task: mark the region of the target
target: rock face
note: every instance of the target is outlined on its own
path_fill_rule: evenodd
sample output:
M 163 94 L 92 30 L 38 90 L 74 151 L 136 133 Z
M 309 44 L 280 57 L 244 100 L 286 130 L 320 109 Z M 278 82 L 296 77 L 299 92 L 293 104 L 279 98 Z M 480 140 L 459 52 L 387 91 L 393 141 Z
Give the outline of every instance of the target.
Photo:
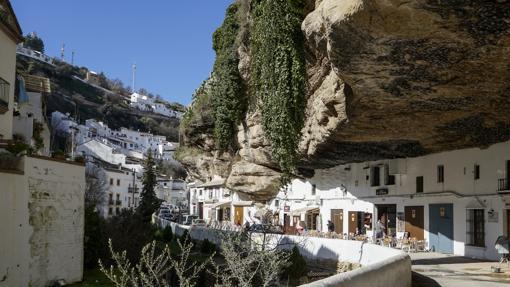
M 299 147 L 301 158 L 300 168 L 304 171 L 329 167 L 343 163 L 387 158 L 408 157 L 446 150 L 486 145 L 510 139 L 510 5 L 510 1 L 500 0 L 479 1 L 475 0 L 457 1 L 425 0 L 407 1 L 385 0 L 323 0 L 315 2 L 315 6 L 302 23 L 302 30 L 306 39 L 305 44 L 309 90 L 305 122 Z M 278 191 L 278 167 L 270 158 L 270 143 L 265 139 L 260 121 L 260 110 L 249 111 L 237 135 L 238 154 L 218 157 L 211 146 L 197 145 L 207 155 L 194 166 L 202 175 L 220 172 L 227 180 L 228 187 L 248 194 L 258 200 L 266 200 Z M 244 80 L 249 78 L 249 47 L 240 47 L 240 70 Z M 215 162 L 220 162 L 223 168 L 218 168 Z
M 302 25 L 311 55 L 313 71 L 321 71 L 310 77 L 312 87 L 319 86 L 310 97 L 307 113 L 313 117 L 307 119 L 301 149 L 305 163 L 318 167 L 352 161 L 409 156 L 451 149 L 487 145 L 510 138 L 510 115 L 506 112 L 510 106 L 510 70 L 510 3 L 506 1 L 372 1 L 353 0 L 347 1 L 324 0 L 305 20 Z M 330 73 L 324 72 L 329 65 Z

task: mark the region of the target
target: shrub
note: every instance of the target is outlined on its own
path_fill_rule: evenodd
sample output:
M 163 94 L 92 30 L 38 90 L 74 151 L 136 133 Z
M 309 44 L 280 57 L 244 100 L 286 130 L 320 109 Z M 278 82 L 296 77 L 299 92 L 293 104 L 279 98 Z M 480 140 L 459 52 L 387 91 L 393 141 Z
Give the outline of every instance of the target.
M 206 239 L 201 242 L 200 252 L 204 254 L 214 254 L 212 253 L 216 251 L 216 245 L 208 240 L 209 239 Z
M 306 261 L 302 255 L 301 255 L 297 246 L 294 246 L 291 252 L 289 260 L 289 264 L 287 268 L 285 270 L 284 275 L 291 279 L 291 280 L 295 280 L 299 281 L 299 280 L 302 276 L 306 275 L 307 269 L 307 265 Z
M 173 238 L 173 234 L 172 230 L 170 226 L 168 226 L 163 229 L 158 229 L 155 233 L 155 239 L 161 242 L 165 243 L 169 243 L 171 242 Z

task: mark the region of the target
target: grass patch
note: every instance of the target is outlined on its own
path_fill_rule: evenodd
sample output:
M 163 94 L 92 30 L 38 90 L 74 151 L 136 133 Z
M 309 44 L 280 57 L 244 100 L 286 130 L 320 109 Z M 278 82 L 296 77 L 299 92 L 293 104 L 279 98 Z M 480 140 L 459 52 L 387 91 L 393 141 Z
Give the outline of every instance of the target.
M 106 287 L 112 287 L 114 286 L 112 282 L 98 269 L 94 269 L 90 270 L 85 270 L 84 273 L 84 278 L 83 282 L 70 285 L 70 287 L 95 287 L 99 286 Z

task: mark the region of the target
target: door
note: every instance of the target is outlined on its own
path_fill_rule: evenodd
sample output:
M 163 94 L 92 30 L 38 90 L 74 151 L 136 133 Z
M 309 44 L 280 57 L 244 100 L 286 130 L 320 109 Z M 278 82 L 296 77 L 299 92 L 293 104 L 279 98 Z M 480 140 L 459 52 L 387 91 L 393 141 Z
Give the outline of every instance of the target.
M 418 240 L 424 240 L 424 206 L 405 206 L 405 231 L 410 233 L 410 237 L 414 237 Z
M 217 208 L 217 220 L 221 222 L 221 220 L 222 222 L 224 218 L 223 209 L 219 208 L 218 210 Z
M 288 214 L 284 214 L 284 231 L 286 234 L 290 234 L 290 215 Z
M 356 230 L 358 226 L 358 212 L 352 211 L 351 210 L 348 214 L 348 222 L 349 220 L 348 228 L 349 234 L 355 234 L 357 233 Z
M 341 209 L 332 209 L 331 212 L 331 221 L 332 221 L 334 225 L 334 229 L 335 233 L 339 234 L 343 234 L 343 210 Z
M 507 238 L 509 238 L 510 240 L 510 209 L 507 209 L 506 212 L 506 217 L 507 221 L 506 219 L 507 225 Z
M 199 202 L 198 209 L 199 207 L 199 219 L 203 219 L 203 207 L 204 203 L 203 202 Z
M 429 207 L 429 234 L 430 248 L 434 251 L 444 253 L 453 253 L 453 230 L 454 226 L 453 219 L 453 204 L 430 204 Z
M 235 210 L 234 223 L 238 225 L 242 225 L 244 221 L 243 220 L 243 207 L 241 206 L 235 206 Z

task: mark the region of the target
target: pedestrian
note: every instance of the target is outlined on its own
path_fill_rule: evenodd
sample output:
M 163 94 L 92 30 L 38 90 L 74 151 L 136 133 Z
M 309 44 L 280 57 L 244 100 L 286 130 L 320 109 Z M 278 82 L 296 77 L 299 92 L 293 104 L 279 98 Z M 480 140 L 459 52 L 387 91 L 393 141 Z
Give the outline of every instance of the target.
M 380 239 L 383 238 L 384 234 L 385 227 L 383 223 L 382 224 L 381 219 L 378 219 L 377 224 L 376 222 L 375 227 L 376 239 Z
M 333 232 L 335 231 L 335 227 L 333 222 L 330 220 L 328 220 L 328 225 L 327 223 L 328 230 L 329 232 Z

